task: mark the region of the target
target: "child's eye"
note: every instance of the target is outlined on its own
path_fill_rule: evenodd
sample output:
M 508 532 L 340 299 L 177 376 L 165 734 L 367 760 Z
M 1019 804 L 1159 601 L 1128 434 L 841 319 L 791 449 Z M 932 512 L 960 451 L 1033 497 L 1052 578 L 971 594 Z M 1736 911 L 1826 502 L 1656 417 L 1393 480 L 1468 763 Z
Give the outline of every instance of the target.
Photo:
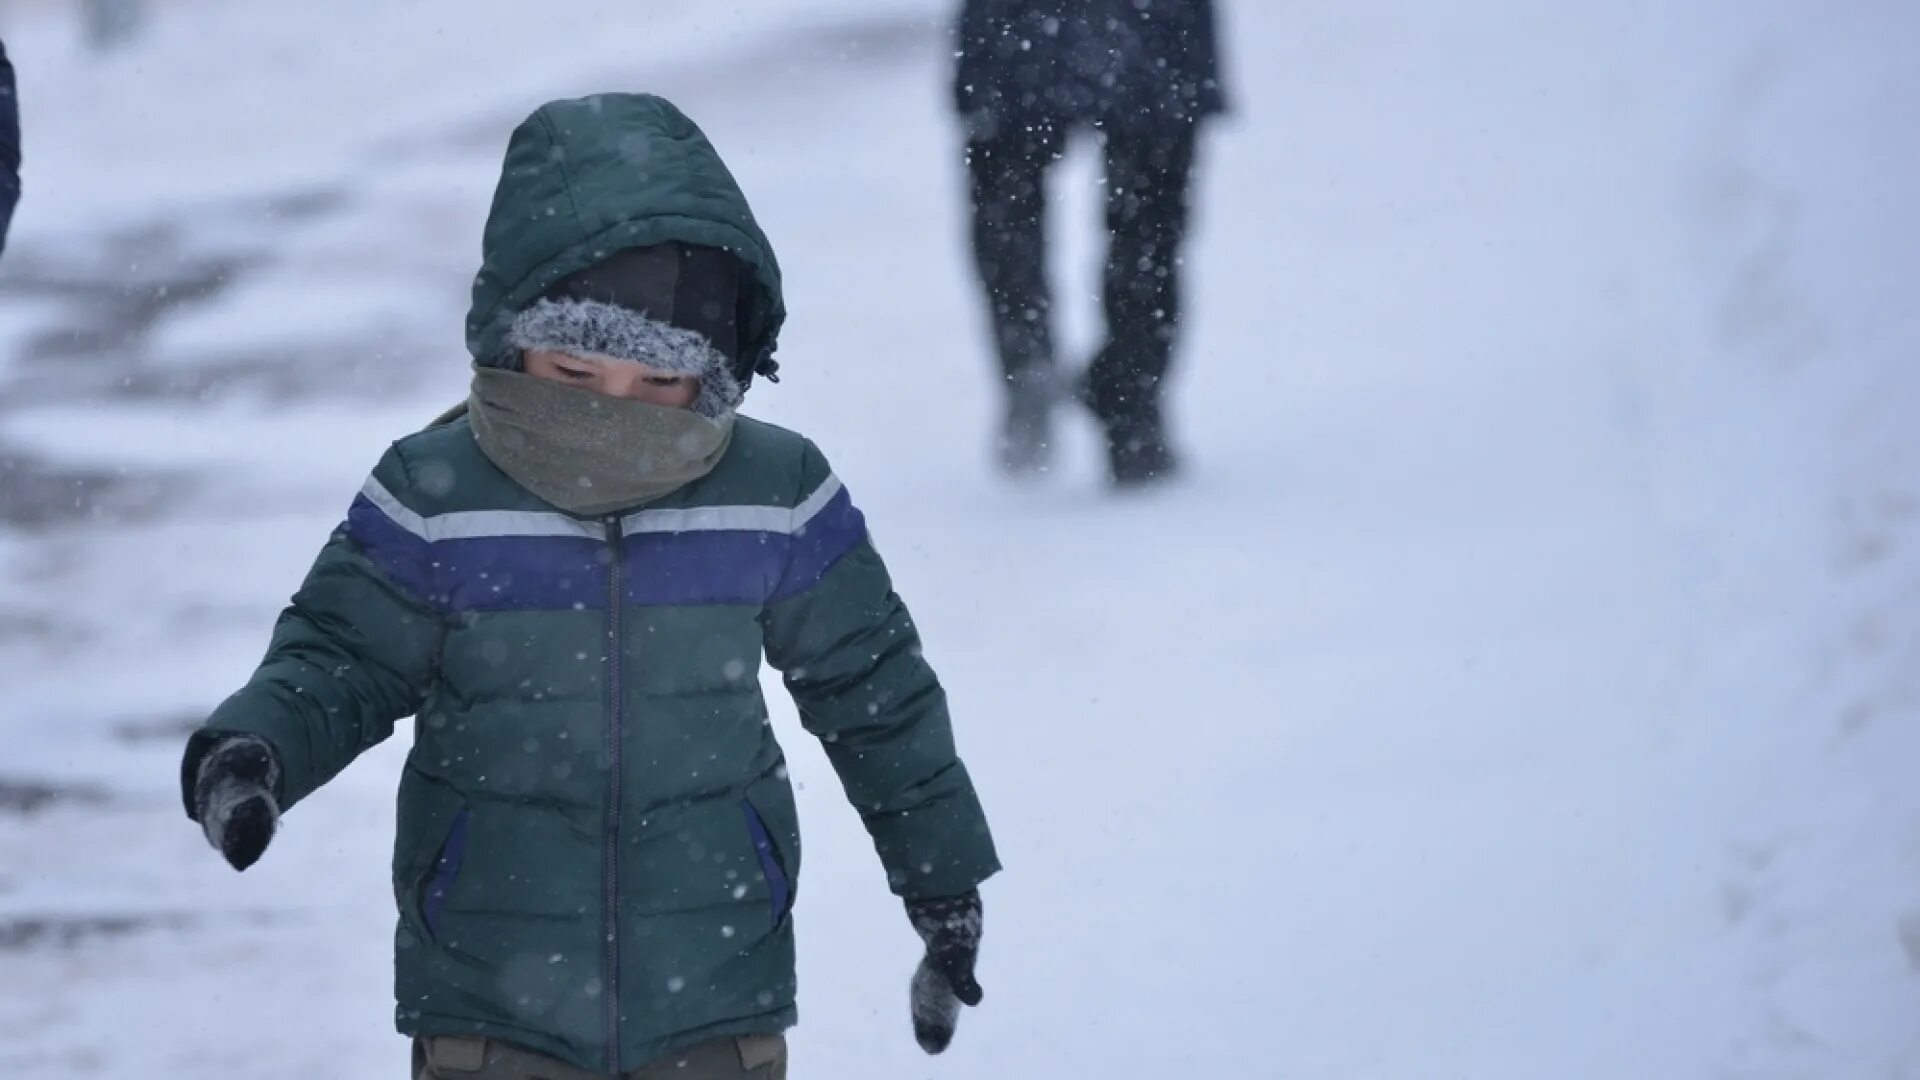
M 557 368 L 565 377 L 576 380 L 587 380 L 594 377 L 594 373 L 590 371 L 563 367 Z
M 660 375 L 647 376 L 645 381 L 651 385 L 664 387 L 677 386 L 682 382 L 684 376 Z

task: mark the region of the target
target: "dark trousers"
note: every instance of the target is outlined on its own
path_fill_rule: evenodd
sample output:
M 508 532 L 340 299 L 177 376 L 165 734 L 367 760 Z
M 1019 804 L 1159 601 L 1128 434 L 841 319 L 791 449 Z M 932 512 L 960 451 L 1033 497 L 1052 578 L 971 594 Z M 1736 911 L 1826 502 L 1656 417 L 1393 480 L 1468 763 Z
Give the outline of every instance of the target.
M 417 1080 L 785 1080 L 787 1073 L 787 1049 L 784 1037 L 776 1034 L 711 1039 L 616 1077 L 594 1073 L 504 1043 L 475 1037 L 433 1037 L 414 1040 L 413 1074 Z
M 1088 404 L 1111 427 L 1149 413 L 1157 425 L 1160 387 L 1169 369 L 1180 315 L 1179 250 L 1187 228 L 1189 191 L 1195 152 L 1195 128 L 1189 124 L 1169 124 L 1146 130 L 1103 130 L 1105 218 L 1109 244 L 1102 291 L 1107 338 L 1088 368 L 1084 390 Z M 1045 274 L 1045 180 L 1047 170 L 1064 152 L 1067 135 L 1061 128 L 1048 126 L 1000 133 L 968 142 L 973 251 L 990 310 L 994 342 L 1003 373 L 1014 384 L 1025 374 L 1050 372 L 1056 363 L 1051 323 L 1052 296 Z

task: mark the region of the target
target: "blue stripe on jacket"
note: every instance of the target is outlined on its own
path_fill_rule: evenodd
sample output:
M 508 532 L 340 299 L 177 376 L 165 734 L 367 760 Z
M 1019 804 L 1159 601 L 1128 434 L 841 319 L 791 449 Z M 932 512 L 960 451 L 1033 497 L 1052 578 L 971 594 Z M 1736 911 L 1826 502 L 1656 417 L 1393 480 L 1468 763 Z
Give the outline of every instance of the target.
M 437 586 L 433 570 L 431 544 L 396 523 L 363 494 L 356 496 L 351 505 L 341 531 L 394 585 L 417 601 L 431 607 L 443 608 L 445 604 Z
M 423 604 L 446 612 L 561 610 L 604 610 L 607 602 L 609 557 L 606 542 L 581 536 L 501 536 L 455 537 L 429 541 L 396 522 L 363 494 L 354 500 L 343 528 L 346 535 L 393 584 Z M 639 606 L 758 605 L 798 595 L 815 585 L 833 565 L 867 538 L 864 517 L 841 487 L 811 519 L 790 533 L 742 529 L 639 532 L 622 540 L 624 602 Z
M 786 568 L 778 583 L 763 599 L 767 602 L 781 600 L 800 594 L 813 587 L 833 565 L 867 538 L 867 529 L 863 515 L 853 504 L 847 491 L 842 486 L 819 513 L 786 538 L 789 543 Z

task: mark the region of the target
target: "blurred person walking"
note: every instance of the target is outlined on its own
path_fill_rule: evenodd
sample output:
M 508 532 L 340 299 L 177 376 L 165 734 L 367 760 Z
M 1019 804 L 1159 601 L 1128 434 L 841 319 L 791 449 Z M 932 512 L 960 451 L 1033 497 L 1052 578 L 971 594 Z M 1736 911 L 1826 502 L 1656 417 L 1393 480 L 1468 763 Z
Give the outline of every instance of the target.
M 1180 319 L 1179 252 L 1186 231 L 1196 138 L 1201 121 L 1223 111 L 1211 0 L 966 0 L 960 16 L 955 99 L 966 130 L 973 250 L 1005 388 L 1005 412 L 998 447 L 1001 467 L 1014 476 L 1044 471 L 1052 458 L 1052 410 L 1068 384 L 1058 371 L 1051 325 L 1051 295 L 1045 272 L 1045 179 L 1075 132 L 1091 131 L 1102 139 L 1109 245 L 1102 292 L 1107 338 L 1071 391 L 1094 415 L 1104 431 L 1114 484 L 1131 487 L 1167 477 L 1176 468 L 1162 413 L 1162 394 Z
M 21 192 L 19 172 L 21 161 L 19 116 L 15 75 L 4 48 L 4 43 L 0 41 L 0 252 L 4 251 L 7 232 Z

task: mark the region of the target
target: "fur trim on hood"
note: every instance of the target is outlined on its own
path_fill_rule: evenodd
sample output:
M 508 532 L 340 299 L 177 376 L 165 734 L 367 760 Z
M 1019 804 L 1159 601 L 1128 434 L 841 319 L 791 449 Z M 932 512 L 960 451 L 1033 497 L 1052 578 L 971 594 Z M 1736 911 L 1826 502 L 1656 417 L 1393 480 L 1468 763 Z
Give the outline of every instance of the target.
M 573 299 L 560 300 L 539 299 L 515 316 L 505 340 L 513 349 L 560 352 L 588 359 L 639 362 L 662 371 L 699 377 L 700 390 L 690 409 L 713 420 L 733 411 L 743 401 L 743 392 L 727 357 L 698 332 L 670 325 L 633 310 L 600 301 Z

